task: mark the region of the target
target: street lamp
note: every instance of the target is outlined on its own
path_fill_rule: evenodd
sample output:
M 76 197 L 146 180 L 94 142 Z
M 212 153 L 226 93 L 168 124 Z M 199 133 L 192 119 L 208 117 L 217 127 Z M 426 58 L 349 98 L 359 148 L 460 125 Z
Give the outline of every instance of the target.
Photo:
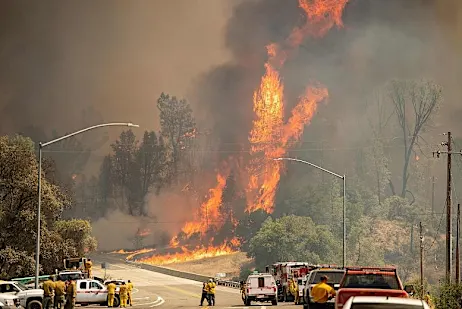
M 37 232 L 36 249 L 35 282 L 35 288 L 38 289 L 39 265 L 40 243 L 41 227 L 41 223 L 40 219 L 41 215 L 41 174 L 42 148 L 60 141 L 82 133 L 98 128 L 112 126 L 119 126 L 138 127 L 140 126 L 130 123 L 107 123 L 91 126 L 86 128 L 75 132 L 50 141 L 45 143 L 39 142 L 39 156 L 38 179 L 38 197 L 37 220 Z
M 293 158 L 286 158 L 282 157 L 280 158 L 276 158 L 272 160 L 277 161 L 281 161 L 285 160 L 289 161 L 293 161 L 306 164 L 332 175 L 343 180 L 343 237 L 342 246 L 343 244 L 342 253 L 342 263 L 343 267 L 345 267 L 346 257 L 346 209 L 345 205 L 346 197 L 346 177 L 344 174 L 343 176 L 338 174 L 311 163 L 307 161 L 302 160 Z

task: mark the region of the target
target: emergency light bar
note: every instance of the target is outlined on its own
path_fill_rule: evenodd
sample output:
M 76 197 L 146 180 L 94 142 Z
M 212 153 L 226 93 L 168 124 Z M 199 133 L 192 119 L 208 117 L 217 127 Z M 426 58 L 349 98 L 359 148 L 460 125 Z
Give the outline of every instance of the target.
M 375 272 L 394 272 L 396 273 L 397 271 L 396 267 L 345 267 L 346 271 L 364 271 Z

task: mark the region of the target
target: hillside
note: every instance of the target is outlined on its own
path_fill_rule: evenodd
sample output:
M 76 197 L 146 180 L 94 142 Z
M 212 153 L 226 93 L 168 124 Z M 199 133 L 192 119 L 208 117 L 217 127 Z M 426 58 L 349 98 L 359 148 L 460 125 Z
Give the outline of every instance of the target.
M 181 271 L 190 272 L 209 276 L 214 277 L 216 273 L 226 273 L 228 279 L 230 278 L 239 276 L 240 266 L 253 261 L 247 257 L 245 252 L 239 252 L 228 255 L 220 256 L 193 261 L 171 264 L 165 266 L 165 267 Z

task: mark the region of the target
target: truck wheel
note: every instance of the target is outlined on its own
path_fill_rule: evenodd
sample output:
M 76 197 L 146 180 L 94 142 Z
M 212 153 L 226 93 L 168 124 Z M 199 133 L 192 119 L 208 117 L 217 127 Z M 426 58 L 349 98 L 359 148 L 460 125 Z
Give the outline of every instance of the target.
M 115 298 L 114 296 L 114 301 L 113 306 L 115 307 L 119 307 L 120 305 L 120 298 L 116 296 Z
M 27 303 L 27 309 L 42 309 L 42 303 L 40 301 L 36 300 L 33 300 Z
M 277 306 L 278 302 L 277 304 L 277 299 L 273 299 L 271 302 L 273 306 Z
M 251 301 L 247 298 L 245 301 L 245 305 L 248 306 L 252 305 L 251 304 Z

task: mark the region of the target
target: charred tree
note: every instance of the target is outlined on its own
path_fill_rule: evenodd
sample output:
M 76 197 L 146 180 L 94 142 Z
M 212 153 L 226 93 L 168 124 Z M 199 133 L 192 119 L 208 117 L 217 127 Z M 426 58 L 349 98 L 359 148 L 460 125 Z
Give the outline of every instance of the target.
M 442 87 L 430 81 L 392 81 L 389 88 L 389 95 L 393 105 L 401 131 L 404 145 L 403 152 L 403 157 L 404 161 L 402 175 L 402 183 L 400 196 L 404 198 L 409 192 L 407 188 L 410 175 L 409 170 L 411 156 L 415 151 L 415 146 L 419 147 L 420 135 L 428 126 L 432 116 L 439 106 L 443 99 L 442 94 Z M 394 185 L 390 182 L 390 187 L 394 190 Z

